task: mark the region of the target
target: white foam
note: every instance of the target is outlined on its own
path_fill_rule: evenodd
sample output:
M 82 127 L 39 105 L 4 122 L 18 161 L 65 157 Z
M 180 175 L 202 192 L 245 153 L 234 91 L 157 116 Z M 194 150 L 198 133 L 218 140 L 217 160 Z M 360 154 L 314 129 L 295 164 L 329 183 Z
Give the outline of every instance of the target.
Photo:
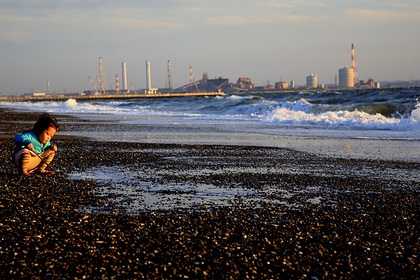
M 266 113 L 265 120 L 266 122 L 282 124 L 294 124 L 315 125 L 338 126 L 346 126 L 356 128 L 391 130 L 420 130 L 420 110 L 416 109 L 409 119 L 388 118 L 380 114 L 373 115 L 363 112 L 357 110 L 353 111 L 332 111 L 320 113 L 314 113 L 306 112 L 303 110 L 297 110 L 297 111 L 282 107 L 278 107 Z
M 410 118 L 411 121 L 414 122 L 419 122 L 420 124 L 420 103 L 418 103 L 415 107 L 415 108 L 412 112 Z
M 256 121 L 273 124 L 311 125 L 332 127 L 336 126 L 378 130 L 413 131 L 420 131 L 420 103 L 418 103 L 408 118 L 396 117 L 388 117 L 378 114 L 373 115 L 357 110 L 347 110 L 342 106 L 335 110 L 331 106 L 320 104 L 315 105 L 302 98 L 293 102 L 289 101 L 278 102 L 259 98 L 252 102 L 240 102 L 246 99 L 254 99 L 254 96 L 241 96 L 234 95 L 226 97 L 216 97 L 205 103 L 198 106 L 211 106 L 215 108 L 206 113 L 202 113 L 194 107 L 194 102 L 189 109 L 183 104 L 178 108 L 178 100 L 170 101 L 144 104 L 140 101 L 113 101 L 79 102 L 73 99 L 62 102 L 18 102 L 14 103 L 2 102 L 0 106 L 5 107 L 11 107 L 27 110 L 54 113 L 83 114 L 108 114 L 122 116 L 128 116 L 177 117 L 194 120 L 207 120 L 230 121 L 234 120 L 245 121 Z M 222 98 L 238 102 L 231 105 L 227 104 Z
M 70 99 L 63 102 L 17 102 L 13 103 L 5 102 L 0 102 L 0 107 L 11 107 L 24 110 L 44 112 L 55 113 L 82 114 L 107 114 L 123 116 L 177 116 L 181 115 L 192 116 L 189 114 L 181 114 L 157 111 L 147 106 L 135 106 L 123 108 L 117 107 L 120 105 L 125 103 L 119 102 L 104 102 L 101 104 L 95 104 L 88 102 L 78 102 L 74 99 Z
M 225 99 L 230 100 L 236 100 L 234 101 L 241 100 L 247 100 L 255 98 L 252 96 L 241 96 L 235 95 L 231 95 L 226 97 L 225 98 Z

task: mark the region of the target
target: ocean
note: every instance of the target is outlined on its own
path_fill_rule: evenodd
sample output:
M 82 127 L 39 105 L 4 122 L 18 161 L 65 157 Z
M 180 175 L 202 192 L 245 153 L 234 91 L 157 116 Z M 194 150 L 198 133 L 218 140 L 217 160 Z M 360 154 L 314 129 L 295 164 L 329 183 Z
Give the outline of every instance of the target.
M 228 94 L 223 96 L 207 97 L 150 98 L 115 101 L 111 100 L 77 101 L 73 99 L 62 102 L 19 102 L 13 103 L 1 102 L 0 106 L 22 110 L 67 114 L 103 123 L 119 123 L 109 128 L 77 131 L 76 135 L 88 137 L 95 140 L 158 143 L 211 144 L 286 147 L 329 156 L 410 161 L 420 161 L 420 88 L 413 88 L 288 92 L 237 94 Z M 58 133 L 71 135 L 76 132 L 63 130 Z
M 75 116 L 82 121 L 60 118 L 61 129 L 57 134 L 79 136 L 101 141 L 156 143 L 226 145 L 282 147 L 311 153 L 321 157 L 330 157 L 411 162 L 420 162 L 420 88 L 404 89 L 381 89 L 310 92 L 231 94 L 213 97 L 146 98 L 142 99 L 79 101 L 72 99 L 62 102 L 30 102 L 0 103 L 0 107 L 13 108 L 17 110 L 48 112 L 52 114 L 66 114 Z M 191 181 L 181 183 L 155 184 L 156 176 L 167 176 L 177 172 L 164 169 L 152 171 L 136 166 L 127 166 L 123 164 L 111 167 L 98 167 L 68 175 L 73 179 L 95 180 L 105 185 L 98 193 L 109 193 L 108 185 L 114 186 L 111 191 L 119 196 L 130 197 L 133 201 L 126 211 L 139 211 L 145 207 L 150 210 L 159 209 L 172 209 L 194 205 L 228 205 L 238 197 L 247 201 L 266 201 L 267 192 L 287 192 L 283 190 L 269 188 L 258 192 L 238 186 L 227 189 L 219 186 Z M 383 179 L 420 180 L 416 171 L 367 169 L 357 176 L 375 176 Z M 188 172 L 194 175 L 213 171 L 196 169 Z M 174 150 L 157 151 L 171 158 Z M 335 170 L 335 176 L 347 176 L 346 171 Z M 298 174 L 313 174 L 307 170 L 297 169 Z M 248 172 L 268 172 L 262 168 Z M 83 120 L 89 120 L 89 125 L 83 125 Z M 234 171 L 240 173 L 247 170 Z

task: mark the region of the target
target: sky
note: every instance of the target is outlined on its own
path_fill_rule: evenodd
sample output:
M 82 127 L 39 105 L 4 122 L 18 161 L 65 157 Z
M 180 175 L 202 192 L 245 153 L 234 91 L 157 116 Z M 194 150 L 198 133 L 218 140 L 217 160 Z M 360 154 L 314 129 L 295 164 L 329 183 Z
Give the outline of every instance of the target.
M 420 0 L 212 0 L 117 0 L 0 0 L 0 91 L 5 95 L 47 91 L 48 81 L 52 92 L 74 92 L 94 89 L 87 76 L 95 78 L 99 73 L 99 56 L 103 61 L 103 68 L 108 88 L 115 88 L 115 75 L 122 76 L 121 63 L 127 62 L 127 73 L 135 89 L 146 88 L 145 62 L 150 60 L 152 86 L 160 88 L 168 86 L 167 61 L 171 61 L 172 84 L 176 88 L 189 83 L 189 67 L 193 69 L 194 79 L 199 80 L 205 72 L 210 78 L 223 77 L 234 83 L 240 77 L 249 77 L 258 86 L 294 80 L 297 85 L 304 85 L 309 74 L 317 75 L 319 84 L 333 84 L 339 68 L 351 67 L 351 43 L 355 45 L 355 56 L 359 79 L 364 80 L 371 78 L 376 81 L 393 80 L 420 80 Z

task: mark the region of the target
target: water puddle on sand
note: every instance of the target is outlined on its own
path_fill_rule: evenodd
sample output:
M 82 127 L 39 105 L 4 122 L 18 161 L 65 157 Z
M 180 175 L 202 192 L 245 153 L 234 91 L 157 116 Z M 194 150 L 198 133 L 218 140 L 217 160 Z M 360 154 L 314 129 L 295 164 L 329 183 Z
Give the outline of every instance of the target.
M 221 187 L 209 184 L 199 183 L 191 181 L 161 183 L 160 177 L 164 175 L 151 172 L 135 170 L 134 172 L 130 166 L 116 166 L 112 167 L 101 167 L 89 169 L 83 172 L 73 172 L 68 175 L 70 179 L 77 180 L 89 180 L 94 181 L 103 186 L 96 191 L 99 196 L 108 198 L 112 204 L 116 205 L 125 212 L 132 213 L 143 211 L 166 210 L 184 209 L 198 206 L 201 209 L 210 209 L 221 206 L 232 206 L 239 202 L 244 205 L 252 207 L 260 207 L 261 203 L 268 202 L 272 204 L 295 206 L 300 206 L 287 202 L 290 198 L 303 192 L 316 192 L 316 190 L 308 190 L 290 191 L 273 187 L 268 187 L 263 190 L 256 190 L 239 186 Z M 317 204 L 321 203 L 321 198 L 317 197 L 307 200 L 308 203 Z M 100 209 L 90 209 L 93 211 L 100 211 Z M 207 170 L 204 172 L 211 172 Z
M 179 208 L 188 208 L 199 205 L 203 207 L 214 207 L 231 205 L 233 201 L 239 197 L 245 198 L 252 197 L 256 195 L 253 190 L 238 187 L 232 188 L 223 188 L 212 185 L 187 182 L 177 183 L 161 184 L 153 182 L 160 175 L 152 174 L 146 174 L 143 172 L 134 172 L 123 167 L 118 166 L 116 167 L 103 167 L 90 169 L 80 173 L 74 172 L 69 174 L 69 179 L 78 179 L 95 181 L 103 185 L 98 191 L 98 196 L 103 196 L 116 195 L 115 201 L 119 206 L 124 208 L 128 211 L 157 210 L 167 210 Z

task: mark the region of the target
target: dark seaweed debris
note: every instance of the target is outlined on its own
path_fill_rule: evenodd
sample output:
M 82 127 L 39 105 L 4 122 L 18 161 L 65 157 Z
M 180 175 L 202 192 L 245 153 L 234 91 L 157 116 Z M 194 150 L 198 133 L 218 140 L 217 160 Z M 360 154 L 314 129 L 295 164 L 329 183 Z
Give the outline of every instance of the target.
M 372 165 L 418 172 L 419 166 L 414 163 L 389 162 L 336 159 L 321 159 L 310 155 L 282 149 L 247 147 L 162 145 L 153 144 L 107 143 L 67 139 L 57 140 L 60 149 L 53 164 L 64 172 L 48 176 L 20 177 L 10 164 L 11 138 L 0 139 L 0 151 L 2 158 L 0 176 L 0 278 L 5 279 L 69 279 L 98 278 L 167 279 L 405 279 L 419 279 L 419 185 L 413 181 L 382 180 L 366 177 L 336 178 L 332 172 L 319 176 L 293 174 L 286 172 L 274 178 L 272 174 L 246 174 L 242 177 L 224 173 L 210 179 L 221 184 L 241 184 L 259 188 L 278 182 L 279 186 L 292 189 L 323 185 L 341 192 L 333 192 L 335 204 L 306 204 L 307 194 L 296 198 L 303 206 L 294 208 L 267 203 L 258 207 L 249 207 L 238 201 L 231 206 L 215 208 L 211 211 L 201 211 L 200 207 L 175 211 L 140 212 L 135 215 L 125 214 L 104 198 L 95 197 L 96 182 L 67 179 L 66 172 L 97 166 L 112 166 L 118 163 L 142 162 L 149 166 L 173 168 L 188 168 L 186 161 L 168 161 L 157 152 L 162 149 L 174 149 L 178 158 L 187 158 L 191 156 L 213 158 L 224 167 L 241 164 L 262 168 L 280 161 L 283 167 L 293 163 L 303 168 L 331 164 L 353 170 Z M 259 152 L 288 154 L 285 158 L 258 157 Z M 91 214 L 81 210 L 90 207 L 104 208 L 108 211 Z M 116 146 L 126 153 L 115 153 Z M 356 191 L 346 192 L 349 188 Z

